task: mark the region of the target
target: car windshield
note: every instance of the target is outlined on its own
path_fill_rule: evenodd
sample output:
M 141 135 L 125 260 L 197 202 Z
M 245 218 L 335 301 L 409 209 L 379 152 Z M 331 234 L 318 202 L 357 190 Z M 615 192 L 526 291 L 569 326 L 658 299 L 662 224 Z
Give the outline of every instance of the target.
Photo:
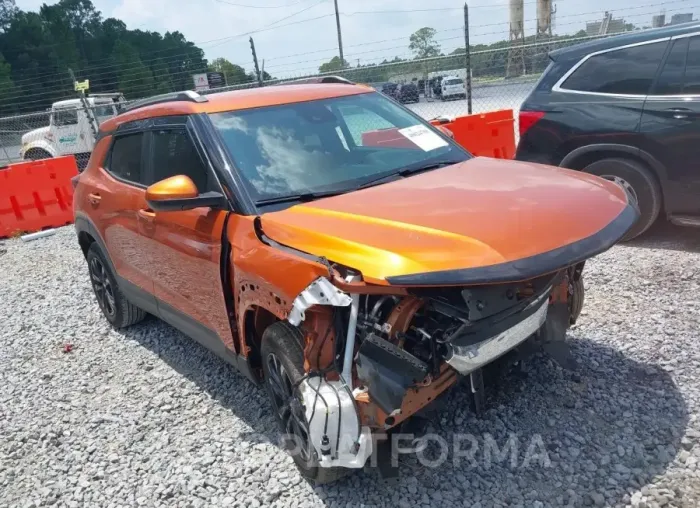
M 434 128 L 391 100 L 376 92 L 356 95 L 253 109 L 209 114 L 210 118 L 221 136 L 235 165 L 257 201 L 269 201 L 279 197 L 330 192 L 346 192 L 401 171 L 405 168 L 417 169 L 466 160 L 470 155 Z
M 446 85 L 453 85 L 460 84 L 461 82 L 461 80 L 457 78 L 453 78 L 455 79 L 448 79 L 443 81 L 443 84 Z

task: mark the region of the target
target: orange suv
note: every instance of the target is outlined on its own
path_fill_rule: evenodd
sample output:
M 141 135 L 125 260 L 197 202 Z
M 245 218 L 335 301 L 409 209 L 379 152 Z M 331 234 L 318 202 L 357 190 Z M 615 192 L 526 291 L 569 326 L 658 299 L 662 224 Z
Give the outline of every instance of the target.
M 528 163 L 473 157 L 443 132 L 372 88 L 329 78 L 319 82 L 284 85 L 203 96 L 190 92 L 159 96 L 132 104 L 125 112 L 103 123 L 87 169 L 77 178 L 75 193 L 75 226 L 97 300 L 107 320 L 115 327 L 133 325 L 150 312 L 217 353 L 255 383 L 264 383 L 289 449 L 303 475 L 316 483 L 331 481 L 349 470 L 361 468 L 372 454 L 386 457 L 385 445 L 375 437 L 404 428 L 410 418 L 463 376 L 469 376 L 477 408 L 483 393 L 482 369 L 499 358 L 516 360 L 519 351 L 564 344 L 566 330 L 579 314 L 583 300 L 582 270 L 585 260 L 613 246 L 635 223 L 639 213 L 622 187 L 588 174 Z

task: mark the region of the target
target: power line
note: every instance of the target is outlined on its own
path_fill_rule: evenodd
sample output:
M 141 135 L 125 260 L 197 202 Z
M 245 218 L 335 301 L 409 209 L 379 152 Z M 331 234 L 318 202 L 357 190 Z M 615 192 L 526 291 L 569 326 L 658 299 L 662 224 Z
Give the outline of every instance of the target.
M 215 0 L 216 2 L 242 8 L 261 9 L 275 9 L 291 7 L 302 3 L 307 0 L 299 0 L 290 4 L 283 5 L 269 6 L 254 5 L 240 4 L 223 0 Z
M 64 89 L 64 85 L 59 85 L 52 88 L 44 89 L 39 94 L 34 94 L 28 97 L 37 97 L 50 94 L 67 89 L 72 88 L 72 83 L 66 80 L 65 76 L 59 79 L 66 84 Z M 132 66 L 123 67 L 118 64 L 112 64 L 100 68 L 115 68 L 120 72 L 124 72 L 135 69 L 149 61 L 139 61 Z M 150 61 L 160 61 L 164 63 L 178 60 L 182 56 L 186 56 L 190 53 L 189 52 L 153 59 Z M 637 6 L 631 9 L 636 9 L 648 7 L 657 7 L 660 5 L 665 5 L 686 2 L 683 0 L 662 2 L 657 4 Z M 193 69 L 184 69 L 180 71 L 169 72 L 168 75 L 174 79 L 178 79 L 178 77 L 196 70 L 194 67 Z M 364 46 L 394 40 L 400 40 L 408 37 L 399 37 L 401 38 L 389 39 L 385 41 L 376 41 L 352 45 L 353 47 Z M 281 64 L 271 68 L 287 67 L 296 65 L 300 63 L 310 62 L 315 60 L 307 60 L 300 62 L 292 62 L 288 64 Z M 354 55 L 372 53 L 391 50 L 395 48 L 386 48 L 351 54 Z M 16 81 L 15 84 L 18 85 L 31 81 L 35 81 L 39 76 Z M 627 14 L 626 18 L 633 18 L 655 13 L 649 12 L 647 13 L 640 13 L 631 15 Z M 101 67 L 92 66 L 80 70 L 80 75 L 85 75 L 90 69 L 97 69 Z M 592 13 L 587 12 L 566 16 L 563 18 L 573 18 L 587 15 Z M 473 28 L 502 25 L 504 23 L 493 23 L 491 24 L 479 25 Z M 476 35 L 482 35 L 497 34 L 502 32 L 484 32 Z M 102 86 L 108 86 L 113 84 L 117 84 L 120 82 L 111 82 L 106 84 L 101 83 Z M 127 83 L 141 80 L 139 78 L 134 80 L 123 81 L 120 83 Z M 447 29 L 443 31 L 461 30 L 461 28 Z M 159 76 L 152 73 L 155 79 L 159 78 L 166 75 Z M 16 91 L 14 95 L 19 96 L 22 92 Z M 291 24 L 296 24 L 306 20 L 302 20 Z M 568 24 L 575 24 L 579 22 L 565 23 Z M 439 41 L 449 40 L 452 38 L 448 38 Z M 526 21 L 534 21 L 534 19 L 530 19 Z M 152 70 L 146 67 L 149 72 Z M 307 9 L 314 6 L 312 6 L 305 8 Z

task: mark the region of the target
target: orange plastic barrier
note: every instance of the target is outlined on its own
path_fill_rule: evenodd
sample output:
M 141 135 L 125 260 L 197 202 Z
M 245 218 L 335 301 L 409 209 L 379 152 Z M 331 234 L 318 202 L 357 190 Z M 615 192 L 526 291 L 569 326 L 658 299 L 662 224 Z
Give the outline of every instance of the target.
M 441 122 L 437 119 L 430 122 L 435 125 L 441 125 L 453 132 L 455 141 L 459 143 L 475 156 L 482 156 L 512 159 L 515 154 L 515 138 L 513 110 L 500 110 L 492 112 L 459 117 L 451 122 Z
M 79 174 L 74 156 L 63 157 L 13 164 L 0 169 L 0 238 L 28 232 L 32 232 L 51 227 L 59 227 L 73 222 L 73 213 L 72 204 L 73 192 L 71 178 Z

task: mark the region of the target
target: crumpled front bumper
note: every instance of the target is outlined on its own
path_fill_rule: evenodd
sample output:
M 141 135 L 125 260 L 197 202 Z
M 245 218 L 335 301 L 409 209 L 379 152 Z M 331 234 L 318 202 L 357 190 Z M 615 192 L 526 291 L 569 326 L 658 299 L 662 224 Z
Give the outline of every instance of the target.
M 488 364 L 510 351 L 529 338 L 542 327 L 547 318 L 550 290 L 544 292 L 530 303 L 525 309 L 495 324 L 492 331 L 484 338 L 483 334 L 465 334 L 452 340 L 450 344 L 450 352 L 445 361 L 462 375 L 467 375 Z

